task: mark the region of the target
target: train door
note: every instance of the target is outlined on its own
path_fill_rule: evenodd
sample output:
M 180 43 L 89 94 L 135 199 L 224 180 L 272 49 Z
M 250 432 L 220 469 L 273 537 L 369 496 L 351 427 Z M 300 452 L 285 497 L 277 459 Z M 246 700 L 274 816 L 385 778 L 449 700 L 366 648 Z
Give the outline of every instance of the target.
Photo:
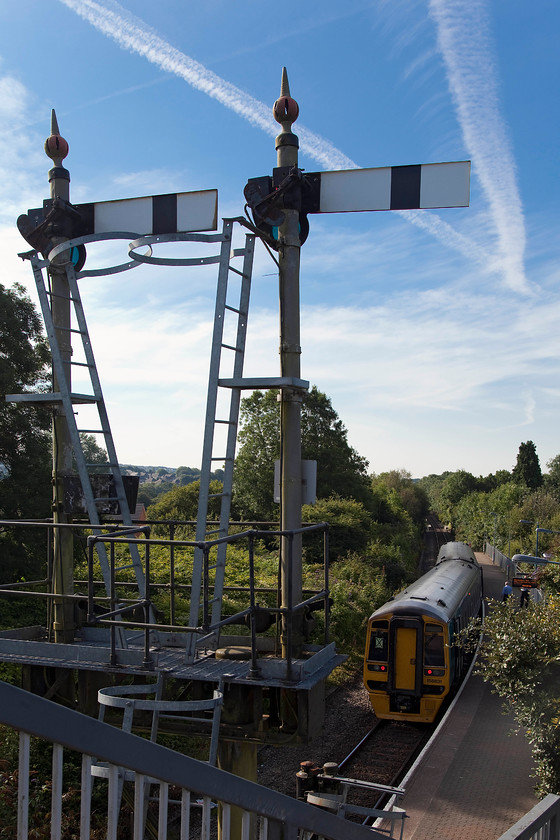
M 413 712 L 419 709 L 422 684 L 423 652 L 423 623 L 421 618 L 393 617 L 390 629 L 392 653 L 390 677 L 391 711 Z

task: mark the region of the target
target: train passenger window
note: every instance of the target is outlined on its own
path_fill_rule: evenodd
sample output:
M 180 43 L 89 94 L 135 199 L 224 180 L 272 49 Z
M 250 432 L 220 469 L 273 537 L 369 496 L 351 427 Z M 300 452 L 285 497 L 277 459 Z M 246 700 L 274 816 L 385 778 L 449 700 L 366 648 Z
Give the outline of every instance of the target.
M 424 664 L 427 666 L 445 666 L 445 661 L 443 627 L 433 624 L 426 624 L 424 635 Z
M 372 622 L 368 654 L 368 661 L 377 661 L 386 662 L 388 654 L 388 623 L 384 621 Z

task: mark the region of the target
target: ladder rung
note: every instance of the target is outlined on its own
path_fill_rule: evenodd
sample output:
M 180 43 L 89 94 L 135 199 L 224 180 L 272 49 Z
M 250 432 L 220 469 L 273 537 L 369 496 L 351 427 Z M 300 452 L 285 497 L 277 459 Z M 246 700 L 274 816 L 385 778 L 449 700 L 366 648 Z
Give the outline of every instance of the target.
M 47 295 L 52 298 L 55 297 L 59 298 L 75 303 L 81 303 L 80 298 L 74 298 L 70 296 L 56 293 L 49 290 L 45 290 Z
M 105 434 L 104 430 L 100 429 L 78 429 L 77 431 L 80 433 L 101 434 Z
M 82 363 L 78 362 L 70 361 L 70 364 L 73 366 L 92 367 L 94 366 L 90 364 L 86 362 L 87 363 Z
M 219 493 L 209 494 L 209 498 L 220 498 L 229 496 L 229 493 L 227 493 L 221 492 L 223 493 Z
M 230 345 L 222 343 L 221 346 L 222 348 L 231 350 L 237 352 L 242 352 L 240 348 Z
M 214 597 L 210 599 L 209 598 L 207 602 L 210 606 L 210 604 L 216 603 L 220 600 L 218 597 Z M 199 605 L 199 610 L 203 610 L 204 606 L 204 602 L 200 602 Z
M 101 401 L 101 398 L 91 394 L 85 394 L 71 393 L 70 396 L 72 403 L 78 404 L 83 403 L 96 403 Z
M 220 419 L 216 419 L 215 422 L 217 424 L 236 425 L 236 422 L 234 421 Z
M 242 277 L 246 277 L 249 275 L 246 275 L 241 271 L 237 269 L 230 265 L 229 268 L 230 271 L 232 271 Z
M 57 326 L 56 329 L 58 331 L 62 331 L 83 335 L 87 335 L 87 333 L 78 329 L 65 327 Z
M 226 309 L 233 312 L 237 314 L 241 314 L 241 310 L 238 309 L 226 304 L 225 306 L 225 310 Z
M 130 564 L 119 567 L 115 567 L 115 571 L 119 571 L 124 570 L 131 568 L 134 568 L 134 564 L 132 563 Z
M 233 459 L 232 457 L 222 456 L 215 456 L 217 457 L 213 457 L 209 460 L 214 461 L 232 461 Z

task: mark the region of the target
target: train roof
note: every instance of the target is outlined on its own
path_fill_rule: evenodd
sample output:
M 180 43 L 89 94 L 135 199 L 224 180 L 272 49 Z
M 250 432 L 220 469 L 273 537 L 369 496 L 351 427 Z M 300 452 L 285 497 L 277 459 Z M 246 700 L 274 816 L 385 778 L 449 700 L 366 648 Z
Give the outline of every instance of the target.
M 394 597 L 373 613 L 372 618 L 379 618 L 390 614 L 405 615 L 427 615 L 446 623 L 455 613 L 459 605 L 475 581 L 481 578 L 481 568 L 471 548 L 461 543 L 448 543 L 446 549 L 447 556 L 439 556 L 436 565 L 420 578 Z
M 472 549 L 471 546 L 463 542 L 447 542 L 439 550 L 436 563 L 451 559 L 462 559 L 473 562 L 477 564 L 478 562 Z

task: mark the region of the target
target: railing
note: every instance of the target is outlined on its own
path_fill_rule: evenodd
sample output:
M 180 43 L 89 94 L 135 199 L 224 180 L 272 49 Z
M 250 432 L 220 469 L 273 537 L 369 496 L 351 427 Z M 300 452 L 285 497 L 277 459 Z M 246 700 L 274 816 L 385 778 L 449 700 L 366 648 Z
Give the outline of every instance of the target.
M 515 577 L 519 568 L 517 562 L 514 561 L 517 555 L 514 555 L 514 558 L 510 558 L 490 543 L 484 543 L 484 552 L 493 559 L 493 563 L 500 566 L 508 579 Z M 531 599 L 536 603 L 542 602 L 545 596 L 540 588 L 532 589 Z
M 250 529 L 218 539 L 201 542 L 183 539 L 151 539 L 150 524 L 140 523 L 131 527 L 87 537 L 88 557 L 87 595 L 54 593 L 52 585 L 52 564 L 49 552 L 46 578 L 39 580 L 0 584 L 0 597 L 23 597 L 47 601 L 47 627 L 49 623 L 50 605 L 56 601 L 74 601 L 77 607 L 87 607 L 87 624 L 107 626 L 110 631 L 110 664 L 117 664 L 117 648 L 122 646 L 123 632 L 137 628 L 143 636 L 145 666 L 150 667 L 151 655 L 150 650 L 154 632 L 175 633 L 196 637 L 199 645 L 203 646 L 218 638 L 221 631 L 230 625 L 243 624 L 250 630 L 246 641 L 251 648 L 251 673 L 257 676 L 257 624 L 266 612 L 271 625 L 276 622 L 278 635 L 281 617 L 287 626 L 287 650 L 291 650 L 290 639 L 294 615 L 321 610 L 324 616 L 323 643 L 329 645 L 330 617 L 328 566 L 328 526 L 324 523 L 304 526 L 296 531 L 285 532 L 280 530 Z M 257 587 L 255 580 L 255 544 L 259 541 L 287 537 L 290 546 L 296 533 L 306 535 L 323 534 L 323 590 L 304 591 L 302 602 L 287 608 L 276 606 L 276 590 Z M 224 591 L 234 591 L 245 596 L 245 604 L 235 613 L 212 625 L 210 618 L 210 605 L 213 598 L 210 555 L 217 546 L 225 542 L 229 544 L 243 543 L 246 551 L 250 582 L 247 587 L 224 587 Z M 200 626 L 190 627 L 177 621 L 177 598 L 190 597 L 191 583 L 179 580 L 177 554 L 200 547 L 204 557 L 202 589 L 204 594 Z M 128 566 L 119 556 L 132 543 L 137 544 L 142 553 L 145 567 L 145 589 L 138 593 L 138 586 L 119 573 Z M 162 547 L 168 552 L 169 581 L 154 582 L 150 567 L 150 555 L 154 547 Z M 84 532 L 88 525 L 56 524 L 46 521 L 38 522 L 6 521 L 0 523 L 2 529 L 34 528 L 45 530 L 49 535 L 58 527 Z M 95 546 L 101 542 L 105 544 L 109 560 L 109 592 L 99 590 L 106 584 L 95 579 Z M 164 608 L 169 617 L 169 623 L 153 619 L 154 598 L 164 592 L 169 593 L 169 604 Z M 274 605 L 260 606 L 256 601 L 265 594 L 274 599 Z M 180 525 L 193 524 L 177 522 L 166 523 L 174 537 Z M 291 661 L 289 652 L 286 663 L 286 679 L 290 679 Z
M 498 839 L 501 840 L 560 840 L 560 796 L 549 794 Z
M 150 634 L 154 631 L 180 632 L 198 635 L 198 644 L 203 645 L 216 639 L 222 629 L 230 625 L 245 623 L 250 627 L 251 674 L 258 675 L 257 616 L 264 611 L 257 605 L 255 595 L 255 542 L 269 537 L 287 537 L 290 549 L 295 535 L 322 532 L 327 533 L 328 527 L 324 522 L 291 531 L 271 531 L 251 530 L 212 540 L 200 541 L 177 540 L 173 541 L 149 538 L 149 526 L 134 527 L 136 533 L 147 530 L 146 539 L 133 539 L 124 531 L 88 537 L 88 622 L 109 624 L 111 631 L 111 656 L 112 664 L 116 663 L 116 628 L 121 627 L 131 627 L 131 622 L 122 620 L 123 616 L 140 608 L 145 612 L 145 621 L 134 620 L 133 625 L 143 627 L 144 636 L 145 662 L 150 663 Z M 175 550 L 179 548 L 200 548 L 203 554 L 203 588 L 202 623 L 197 626 L 151 624 L 147 617 L 152 604 L 151 593 L 150 553 L 153 546 L 173 546 Z M 223 543 L 234 544 L 239 542 L 246 543 L 249 578 L 249 585 L 246 590 L 249 602 L 247 607 L 213 624 L 210 620 L 211 586 L 211 552 Z M 115 549 L 120 544 L 132 543 L 141 544 L 144 552 L 146 590 L 140 596 L 139 600 L 123 606 L 117 603 L 116 591 L 117 587 L 116 574 Z M 324 589 L 299 603 L 287 608 L 267 606 L 266 613 L 272 617 L 286 616 L 287 636 L 287 649 L 291 651 L 291 637 L 294 615 L 305 610 L 324 608 L 324 644 L 328 646 L 329 636 L 328 562 L 324 562 Z M 100 541 L 109 546 L 110 578 L 110 610 L 100 614 L 95 612 L 94 574 L 95 547 Z M 286 680 L 290 678 L 291 656 L 288 651 Z
M 206 764 L 7 684 L 0 681 L 0 723 L 20 732 L 20 744 L 17 805 L 17 840 L 27 840 L 29 833 L 30 766 L 29 753 L 30 736 L 36 736 L 53 744 L 52 779 L 46 781 L 35 777 L 35 784 L 52 786 L 50 810 L 44 821 L 50 820 L 50 840 L 63 840 L 62 822 L 67 820 L 63 771 L 65 749 L 82 754 L 80 808 L 76 808 L 74 836 L 86 840 L 91 838 L 91 757 L 108 762 L 116 770 L 109 779 L 107 804 L 105 808 L 108 840 L 114 840 L 117 836 L 118 767 L 125 767 L 136 774 L 133 814 L 133 840 L 142 840 L 141 815 L 146 779 L 158 779 L 160 784 L 157 836 L 160 840 L 168 838 L 167 805 L 170 785 L 181 789 L 179 837 L 183 840 L 194 837 L 209 840 L 216 828 L 212 823 L 219 811 L 221 840 L 295 840 L 313 835 L 330 840 L 381 840 L 384 835 L 367 827 L 353 823 L 308 804 L 270 790 Z M 202 803 L 200 816 L 193 817 L 191 810 L 193 792 Z
M 515 564 L 508 556 L 504 554 L 496 547 L 487 542 L 484 545 L 484 553 L 488 556 L 492 558 L 494 564 L 500 566 L 504 571 L 508 577 L 514 574 L 515 570 Z

